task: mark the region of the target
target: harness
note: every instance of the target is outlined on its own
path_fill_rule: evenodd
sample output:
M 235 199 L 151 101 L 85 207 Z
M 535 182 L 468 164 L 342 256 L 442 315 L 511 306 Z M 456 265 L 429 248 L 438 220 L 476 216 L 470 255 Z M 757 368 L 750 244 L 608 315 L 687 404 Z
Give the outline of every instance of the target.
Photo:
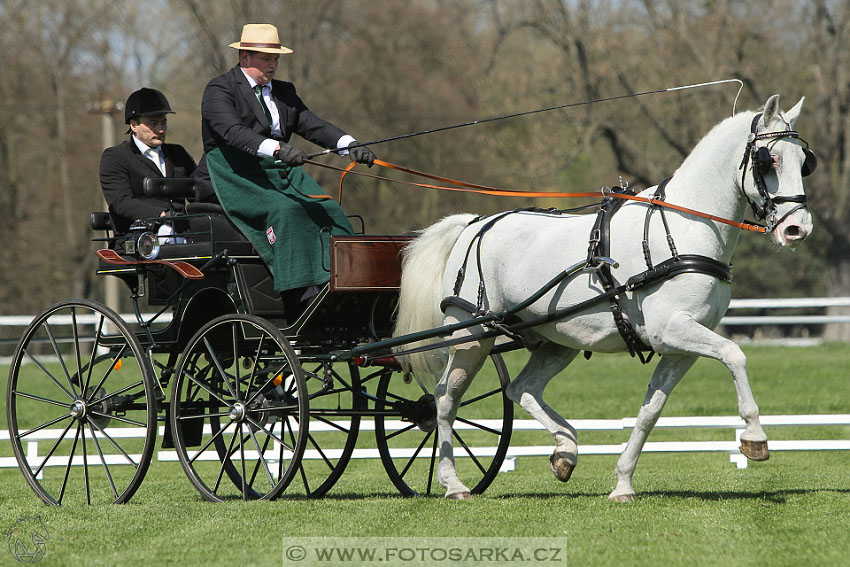
M 624 292 L 631 291 L 687 273 L 707 275 L 728 283 L 732 282 L 732 267 L 707 256 L 678 253 L 665 215 L 665 189 L 671 178 L 666 178 L 658 185 L 654 199 L 649 199 L 644 224 L 642 248 L 647 270 L 630 277 L 625 283 L 619 283 L 611 271 L 619 265 L 610 258 L 610 220 L 625 201 L 636 194 L 621 183 L 601 203 L 590 235 L 587 256 L 584 261 L 561 272 L 524 301 L 505 311 L 494 312 L 483 309 L 486 292 L 481 261 L 481 247 L 483 236 L 497 223 L 511 214 L 522 212 L 560 215 L 568 210 L 524 208 L 508 211 L 490 218 L 471 239 L 453 289 L 453 295 L 443 299 L 440 305 L 443 312 L 450 306 L 458 307 L 481 319 L 481 324 L 491 328 L 485 335 L 504 334 L 521 343 L 520 330 L 565 318 L 607 299 L 617 328 L 632 357 L 637 355 L 643 364 L 650 361 L 655 351 L 641 340 L 620 304 L 620 297 Z M 806 195 L 772 197 L 768 191 L 764 177 L 773 166 L 773 160 L 768 147 L 756 145 L 758 140 L 778 140 L 785 137 L 799 138 L 804 144 L 805 159 L 801 172 L 802 177 L 811 174 L 817 166 L 816 156 L 797 132 L 789 128 L 783 131 L 757 133 L 758 122 L 763 114 L 757 114 L 753 120 L 740 168 L 742 172 L 741 191 L 758 219 L 766 219 L 767 231 L 771 231 L 793 213 L 806 207 Z M 558 284 L 582 271 L 595 270 L 604 291 L 598 296 L 548 314 L 532 321 L 509 323 L 511 316 L 530 306 Z M 671 257 L 655 265 L 652 260 L 649 244 L 649 229 L 652 216 L 657 209 L 661 216 Z M 459 296 L 465 278 L 468 260 L 474 248 L 479 281 L 476 304 Z M 749 161 L 754 184 L 763 201 L 759 205 L 749 198 L 744 188 Z M 776 206 L 784 203 L 799 203 L 778 220 Z M 480 221 L 479 217 L 471 220 L 470 225 Z
M 755 216 L 760 220 L 764 219 L 767 225 L 768 232 L 780 224 L 790 215 L 798 210 L 806 207 L 807 198 L 805 194 L 784 197 L 782 196 L 772 197 L 768 191 L 764 177 L 773 167 L 773 159 L 769 150 L 769 146 L 758 146 L 756 141 L 768 139 L 775 142 L 784 137 L 798 138 L 804 145 L 805 160 L 800 174 L 804 177 L 814 172 L 817 165 L 817 160 L 813 151 L 809 149 L 808 144 L 804 139 L 800 138 L 798 131 L 792 130 L 788 124 L 788 130 L 761 133 L 757 133 L 758 122 L 762 116 L 761 112 L 753 118 L 743 158 L 739 168 L 742 172 L 741 181 L 741 190 L 749 204 Z M 752 160 L 751 168 L 754 185 L 764 201 L 760 206 L 751 200 L 744 189 L 748 163 Z M 776 205 L 790 202 L 799 204 L 788 211 L 780 219 L 776 219 L 777 212 Z

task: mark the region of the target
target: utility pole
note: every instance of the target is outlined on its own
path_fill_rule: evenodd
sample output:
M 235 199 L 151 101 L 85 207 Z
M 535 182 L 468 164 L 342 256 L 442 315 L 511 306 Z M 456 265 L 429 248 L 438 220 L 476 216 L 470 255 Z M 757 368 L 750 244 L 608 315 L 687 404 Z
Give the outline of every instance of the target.
M 124 104 L 120 101 L 104 100 L 100 102 L 87 103 L 86 108 L 90 114 L 100 114 L 102 127 L 102 141 L 103 149 L 115 145 L 115 135 L 114 116 L 123 112 Z M 105 304 L 112 309 L 119 313 L 119 283 L 117 278 L 113 277 L 106 277 L 104 282 L 105 288 Z M 109 210 L 105 200 L 103 200 L 104 210 Z

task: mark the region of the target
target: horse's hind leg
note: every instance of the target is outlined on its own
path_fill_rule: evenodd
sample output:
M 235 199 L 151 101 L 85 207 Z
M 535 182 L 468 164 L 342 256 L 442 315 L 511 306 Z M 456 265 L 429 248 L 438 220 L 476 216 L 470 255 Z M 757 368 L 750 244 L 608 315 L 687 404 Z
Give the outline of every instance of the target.
M 565 482 L 569 479 L 576 464 L 578 451 L 576 430 L 543 400 L 543 391 L 550 380 L 564 369 L 577 355 L 578 351 L 552 343 L 548 343 L 533 351 L 527 364 L 509 385 L 506 392 L 509 398 L 522 407 L 552 434 L 556 442 L 556 448 L 550 460 L 551 468 L 557 479 Z
M 608 497 L 610 501 L 625 502 L 633 501 L 635 493 L 632 486 L 632 479 L 639 456 L 649 434 L 657 421 L 664 406 L 672 390 L 696 360 L 697 356 L 665 355 L 659 362 L 653 374 L 643 403 L 637 417 L 635 426 L 626 447 L 618 460 L 616 472 L 618 480 L 616 487 Z
M 437 415 L 437 429 L 440 452 L 437 474 L 438 481 L 446 490 L 446 499 L 470 499 L 470 489 L 460 481 L 455 466 L 453 452 L 453 426 L 462 397 L 471 383 L 474 376 L 481 368 L 493 345 L 493 340 L 465 343 L 451 348 L 447 367 L 435 390 L 435 396 Z

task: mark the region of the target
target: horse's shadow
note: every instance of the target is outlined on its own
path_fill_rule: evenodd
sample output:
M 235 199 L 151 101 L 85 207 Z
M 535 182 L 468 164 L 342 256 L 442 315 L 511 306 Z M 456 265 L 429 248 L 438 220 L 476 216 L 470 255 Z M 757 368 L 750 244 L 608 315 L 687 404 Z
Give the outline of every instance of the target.
M 721 501 L 760 501 L 773 504 L 785 504 L 789 496 L 798 496 L 816 493 L 830 493 L 846 495 L 850 495 L 850 489 L 820 488 L 813 488 L 809 489 L 786 489 L 771 491 L 672 491 L 660 490 L 639 492 L 636 496 L 637 500 L 657 498 L 688 500 L 694 499 L 708 502 Z M 499 495 L 494 498 L 505 500 L 526 498 L 533 499 L 562 498 L 574 499 L 607 497 L 609 492 L 576 492 L 572 493 L 554 492 L 536 492 L 532 493 L 519 493 Z

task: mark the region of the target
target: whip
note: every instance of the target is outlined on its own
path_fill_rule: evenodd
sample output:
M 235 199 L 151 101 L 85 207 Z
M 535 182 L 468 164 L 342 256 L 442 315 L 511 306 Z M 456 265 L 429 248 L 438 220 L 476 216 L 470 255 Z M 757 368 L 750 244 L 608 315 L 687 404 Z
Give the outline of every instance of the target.
M 347 148 L 352 148 L 378 144 L 403 139 L 475 125 L 551 111 L 599 103 L 656 94 L 700 88 L 728 83 L 738 83 L 739 87 L 733 106 L 733 116 L 738 98 L 743 88 L 743 82 L 737 79 L 720 80 L 647 91 L 613 96 L 531 110 L 508 114 L 440 127 L 378 139 L 366 142 L 352 144 Z M 309 159 L 340 151 L 340 149 L 328 149 L 308 154 Z

